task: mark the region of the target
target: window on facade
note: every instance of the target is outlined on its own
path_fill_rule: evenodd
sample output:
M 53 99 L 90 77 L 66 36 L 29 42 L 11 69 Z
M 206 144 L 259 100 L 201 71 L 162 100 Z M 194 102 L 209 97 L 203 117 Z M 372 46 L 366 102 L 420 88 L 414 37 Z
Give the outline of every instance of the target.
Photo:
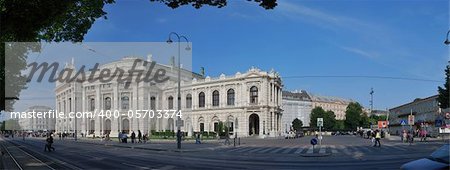
M 151 95 L 150 102 L 150 108 L 151 110 L 155 110 L 156 108 L 156 97 L 152 96 Z
M 69 98 L 69 112 L 72 112 L 72 100 L 73 99 Z
M 95 109 L 95 100 L 96 99 L 92 98 L 90 100 L 90 111 L 94 111 Z
M 205 107 L 205 96 L 204 92 L 200 92 L 199 95 L 199 107 Z
M 193 95 L 190 94 L 186 95 L 186 108 L 192 108 L 192 96 Z
M 170 96 L 168 98 L 168 109 L 173 109 L 173 98 L 174 97 Z
M 127 96 L 123 96 L 121 99 L 121 107 L 124 111 L 125 110 L 129 109 L 129 97 Z
M 216 90 L 215 90 L 212 95 L 213 103 L 212 102 L 213 106 L 219 106 L 219 92 Z
M 256 86 L 252 86 L 250 89 L 250 103 L 255 104 L 258 102 L 258 88 Z
M 203 132 L 204 130 L 204 123 L 200 123 L 200 132 Z
M 218 122 L 214 122 L 214 132 L 217 132 L 218 134 L 219 128 L 219 123 Z
M 229 128 L 229 132 L 233 132 L 234 130 L 234 122 L 230 122 Z
M 234 105 L 235 99 L 235 93 L 233 89 L 229 89 L 227 92 L 227 105 Z
M 110 97 L 106 97 L 104 103 L 104 109 L 106 110 L 110 110 L 111 108 L 111 98 Z

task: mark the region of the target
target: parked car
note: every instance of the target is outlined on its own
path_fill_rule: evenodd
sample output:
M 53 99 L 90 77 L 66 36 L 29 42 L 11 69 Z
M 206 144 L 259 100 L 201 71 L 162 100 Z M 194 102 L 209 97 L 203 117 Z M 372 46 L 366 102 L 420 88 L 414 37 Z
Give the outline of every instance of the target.
M 9 134 L 5 134 L 4 137 L 7 138 L 9 137 Z
M 435 151 L 428 157 L 413 161 L 407 163 L 402 165 L 400 169 L 407 170 L 442 170 L 448 170 L 450 167 L 449 159 L 450 159 L 449 155 L 450 151 L 449 148 L 449 144 L 445 144 L 440 148 Z
M 296 138 L 304 137 L 304 133 L 302 132 L 296 132 Z

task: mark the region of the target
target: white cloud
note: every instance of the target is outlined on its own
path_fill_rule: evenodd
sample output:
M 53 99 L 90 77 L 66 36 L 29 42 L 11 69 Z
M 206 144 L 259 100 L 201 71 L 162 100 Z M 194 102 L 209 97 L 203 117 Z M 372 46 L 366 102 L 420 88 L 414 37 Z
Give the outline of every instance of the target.
M 366 51 L 361 49 L 351 47 L 347 47 L 343 46 L 339 48 L 349 52 L 362 56 L 372 59 L 377 57 L 378 55 L 378 54 Z

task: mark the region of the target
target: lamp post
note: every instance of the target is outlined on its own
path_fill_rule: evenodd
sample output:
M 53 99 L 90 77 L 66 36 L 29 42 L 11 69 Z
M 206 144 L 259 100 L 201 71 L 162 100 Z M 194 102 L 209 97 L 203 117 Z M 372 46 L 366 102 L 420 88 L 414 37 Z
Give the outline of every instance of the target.
M 447 108 L 450 108 L 450 75 L 447 75 L 447 81 L 449 85 L 449 87 L 447 87 L 447 89 L 449 92 L 448 101 L 449 99 L 448 103 L 449 101 L 448 105 L 449 104 Z M 450 31 L 450 29 L 447 33 L 446 40 L 445 39 L 444 44 L 448 46 L 449 45 L 450 45 L 449 35 Z M 447 66 L 447 69 L 450 70 L 450 67 L 449 69 L 450 65 L 450 60 L 447 62 L 449 62 Z M 450 74 L 450 71 L 449 72 L 448 74 Z
M 180 57 L 181 49 L 180 42 L 181 44 L 181 39 L 183 39 L 186 41 L 187 45 L 187 47 L 185 48 L 187 51 L 191 50 L 190 46 L 189 45 L 189 41 L 185 36 L 181 35 L 181 36 L 178 34 L 174 32 L 171 32 L 167 41 L 168 44 L 172 43 L 171 36 L 174 35 L 175 35 L 178 40 L 178 86 L 177 103 L 178 101 L 177 108 L 177 113 L 179 113 L 181 109 L 181 70 L 181 62 Z M 179 116 L 177 116 L 177 148 L 180 149 L 181 149 L 181 117 Z

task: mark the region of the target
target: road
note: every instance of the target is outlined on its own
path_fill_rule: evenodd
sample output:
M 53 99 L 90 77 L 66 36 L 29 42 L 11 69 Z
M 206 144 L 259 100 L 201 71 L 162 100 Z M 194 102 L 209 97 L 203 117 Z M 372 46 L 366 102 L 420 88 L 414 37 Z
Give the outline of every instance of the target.
M 40 139 L 6 139 L 0 139 L 1 143 L 13 156 L 22 169 L 206 169 L 296 169 L 300 168 L 306 169 L 398 169 L 403 163 L 427 156 L 443 144 L 439 142 L 416 143 L 412 145 L 400 143 L 396 141 L 382 141 L 382 148 L 370 146 L 370 141 L 354 136 L 332 136 L 324 138 L 323 147 L 317 147 L 313 150 L 309 142 L 310 136 L 299 139 L 254 139 L 250 138 L 242 139 L 241 145 L 236 147 L 217 147 L 217 149 L 186 152 L 158 151 L 139 149 L 135 149 L 113 146 L 98 145 L 80 142 L 55 140 L 54 145 L 56 152 L 44 152 L 44 140 Z M 3 160 L 5 168 L 20 169 L 6 156 Z M 311 153 L 329 153 L 330 156 L 320 157 L 305 157 L 300 155 Z

